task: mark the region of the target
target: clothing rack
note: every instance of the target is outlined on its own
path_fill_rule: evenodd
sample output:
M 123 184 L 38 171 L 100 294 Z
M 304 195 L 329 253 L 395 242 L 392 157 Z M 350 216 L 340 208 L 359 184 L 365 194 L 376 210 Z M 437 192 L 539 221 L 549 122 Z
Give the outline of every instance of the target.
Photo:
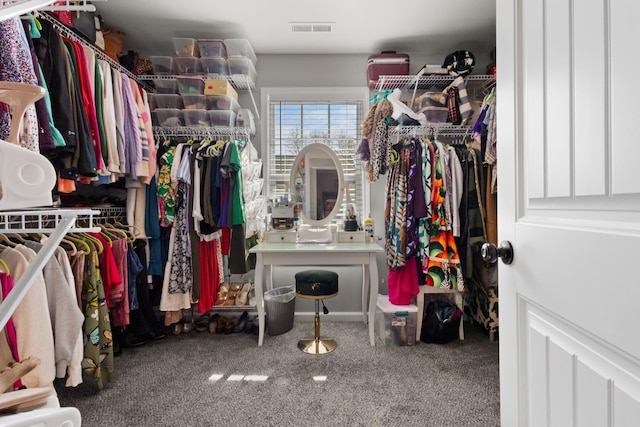
M 249 128 L 235 128 L 219 126 L 220 127 L 189 127 L 185 126 L 169 127 L 160 127 L 156 126 L 152 128 L 155 137 L 160 137 L 162 136 L 166 138 L 173 137 L 188 137 L 202 139 L 208 138 L 209 139 L 223 138 L 230 139 L 249 139 L 250 133 Z
M 127 222 L 126 214 L 127 214 L 125 207 L 106 207 L 104 208 L 99 208 L 100 212 L 100 216 L 94 219 L 95 222 L 101 224 L 118 222 L 123 223 Z
M 50 6 L 56 0 L 0 0 L 0 21 L 15 17 L 34 10 L 65 11 L 73 10 L 76 11 L 88 11 L 92 12 L 96 10 L 94 5 L 85 0 L 76 1 L 66 0 L 60 5 Z M 95 1 L 107 1 L 105 0 L 92 0 Z
M 70 232 L 100 232 L 99 228 L 94 226 L 94 217 L 100 214 L 100 211 L 89 209 L 36 209 L 25 211 L 0 211 L 0 233 L 42 233 L 50 235 L 25 272 L 20 276 L 13 289 L 0 304 L 0 329 L 4 328 L 9 319 L 32 285 L 38 273 L 40 273 L 47 262 L 51 257 L 65 235 Z M 81 220 L 87 225 L 83 227 L 77 226 L 76 220 Z
M 110 64 L 111 67 L 116 69 L 121 73 L 123 73 L 144 87 L 147 91 L 151 92 L 154 90 L 145 83 L 141 82 L 139 78 L 121 65 L 115 61 L 96 46 L 88 42 L 76 34 L 72 30 L 50 14 L 46 13 L 36 13 L 36 19 L 42 19 L 51 23 L 55 29 L 59 32 L 61 36 L 65 37 L 90 48 L 95 52 L 96 56 Z
M 439 136 L 449 138 L 460 138 L 465 139 L 472 134 L 472 126 L 466 126 L 462 127 L 448 124 L 449 125 L 417 126 L 398 126 L 392 129 L 391 128 L 391 133 L 396 135 L 400 138 L 409 137 L 422 137 L 426 136 L 435 139 Z

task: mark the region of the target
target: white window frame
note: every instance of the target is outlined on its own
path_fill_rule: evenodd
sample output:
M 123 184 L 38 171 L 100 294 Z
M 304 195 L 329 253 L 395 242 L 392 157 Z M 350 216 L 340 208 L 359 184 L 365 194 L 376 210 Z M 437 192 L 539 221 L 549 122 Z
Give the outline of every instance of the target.
M 269 197 L 270 181 L 270 155 L 271 151 L 269 146 L 270 140 L 270 130 L 273 125 L 269 109 L 271 102 L 286 101 L 342 101 L 347 100 L 362 101 L 362 107 L 361 118 L 365 118 L 368 112 L 370 91 L 366 88 L 360 87 L 266 87 L 261 89 L 261 156 L 263 161 L 264 193 L 265 197 Z M 362 196 L 363 206 L 356 206 L 360 220 L 364 221 L 366 213 L 370 211 L 370 194 L 368 182 L 363 174 Z

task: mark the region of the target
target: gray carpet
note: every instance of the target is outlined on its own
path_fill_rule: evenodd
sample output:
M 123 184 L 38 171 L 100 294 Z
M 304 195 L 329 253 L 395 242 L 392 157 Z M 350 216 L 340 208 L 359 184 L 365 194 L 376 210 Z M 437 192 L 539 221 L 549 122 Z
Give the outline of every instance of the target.
M 416 426 L 494 427 L 499 425 L 499 383 L 498 342 L 490 342 L 485 332 L 466 323 L 466 341 L 454 341 L 443 345 L 418 343 L 414 346 L 369 346 L 367 325 L 357 322 L 321 322 L 321 332 L 338 340 L 338 347 L 334 352 L 323 355 L 309 355 L 297 350 L 297 340 L 313 334 L 313 322 L 296 321 L 294 329 L 284 334 L 275 336 L 265 335 L 264 346 L 257 347 L 257 336 L 244 334 L 220 335 L 201 332 L 172 336 L 134 348 L 125 348 L 116 361 L 113 383 L 99 392 L 90 379 L 73 389 L 56 384 L 61 406 L 75 406 L 81 411 L 83 426 Z M 315 381 L 313 376 L 326 376 L 326 381 Z M 210 380 L 211 375 L 219 375 L 221 380 Z

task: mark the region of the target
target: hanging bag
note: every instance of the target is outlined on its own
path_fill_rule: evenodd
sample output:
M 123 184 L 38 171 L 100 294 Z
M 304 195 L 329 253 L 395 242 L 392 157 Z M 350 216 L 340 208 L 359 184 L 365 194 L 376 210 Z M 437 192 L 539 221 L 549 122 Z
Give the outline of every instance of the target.
M 431 296 L 425 293 L 425 306 L 420 337 L 421 341 L 427 343 L 446 343 L 456 338 L 458 335 L 462 312 L 456 305 L 447 299 Z

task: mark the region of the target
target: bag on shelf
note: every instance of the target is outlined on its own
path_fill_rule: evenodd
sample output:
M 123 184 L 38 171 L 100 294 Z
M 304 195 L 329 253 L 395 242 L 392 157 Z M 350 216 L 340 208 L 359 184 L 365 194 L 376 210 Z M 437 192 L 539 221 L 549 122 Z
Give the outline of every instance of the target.
M 383 51 L 379 54 L 369 55 L 367 67 L 367 76 L 369 88 L 375 88 L 381 75 L 409 75 L 410 59 L 408 54 L 398 53 L 395 51 Z
M 425 301 L 425 305 L 421 328 L 420 341 L 427 343 L 446 343 L 454 339 L 458 336 L 462 312 L 459 307 L 449 300 L 439 296 L 424 294 Z
M 442 67 L 447 69 L 449 74 L 453 76 L 467 76 L 472 72 L 475 66 L 475 58 L 472 52 L 465 50 L 459 50 L 447 55 L 443 63 Z

